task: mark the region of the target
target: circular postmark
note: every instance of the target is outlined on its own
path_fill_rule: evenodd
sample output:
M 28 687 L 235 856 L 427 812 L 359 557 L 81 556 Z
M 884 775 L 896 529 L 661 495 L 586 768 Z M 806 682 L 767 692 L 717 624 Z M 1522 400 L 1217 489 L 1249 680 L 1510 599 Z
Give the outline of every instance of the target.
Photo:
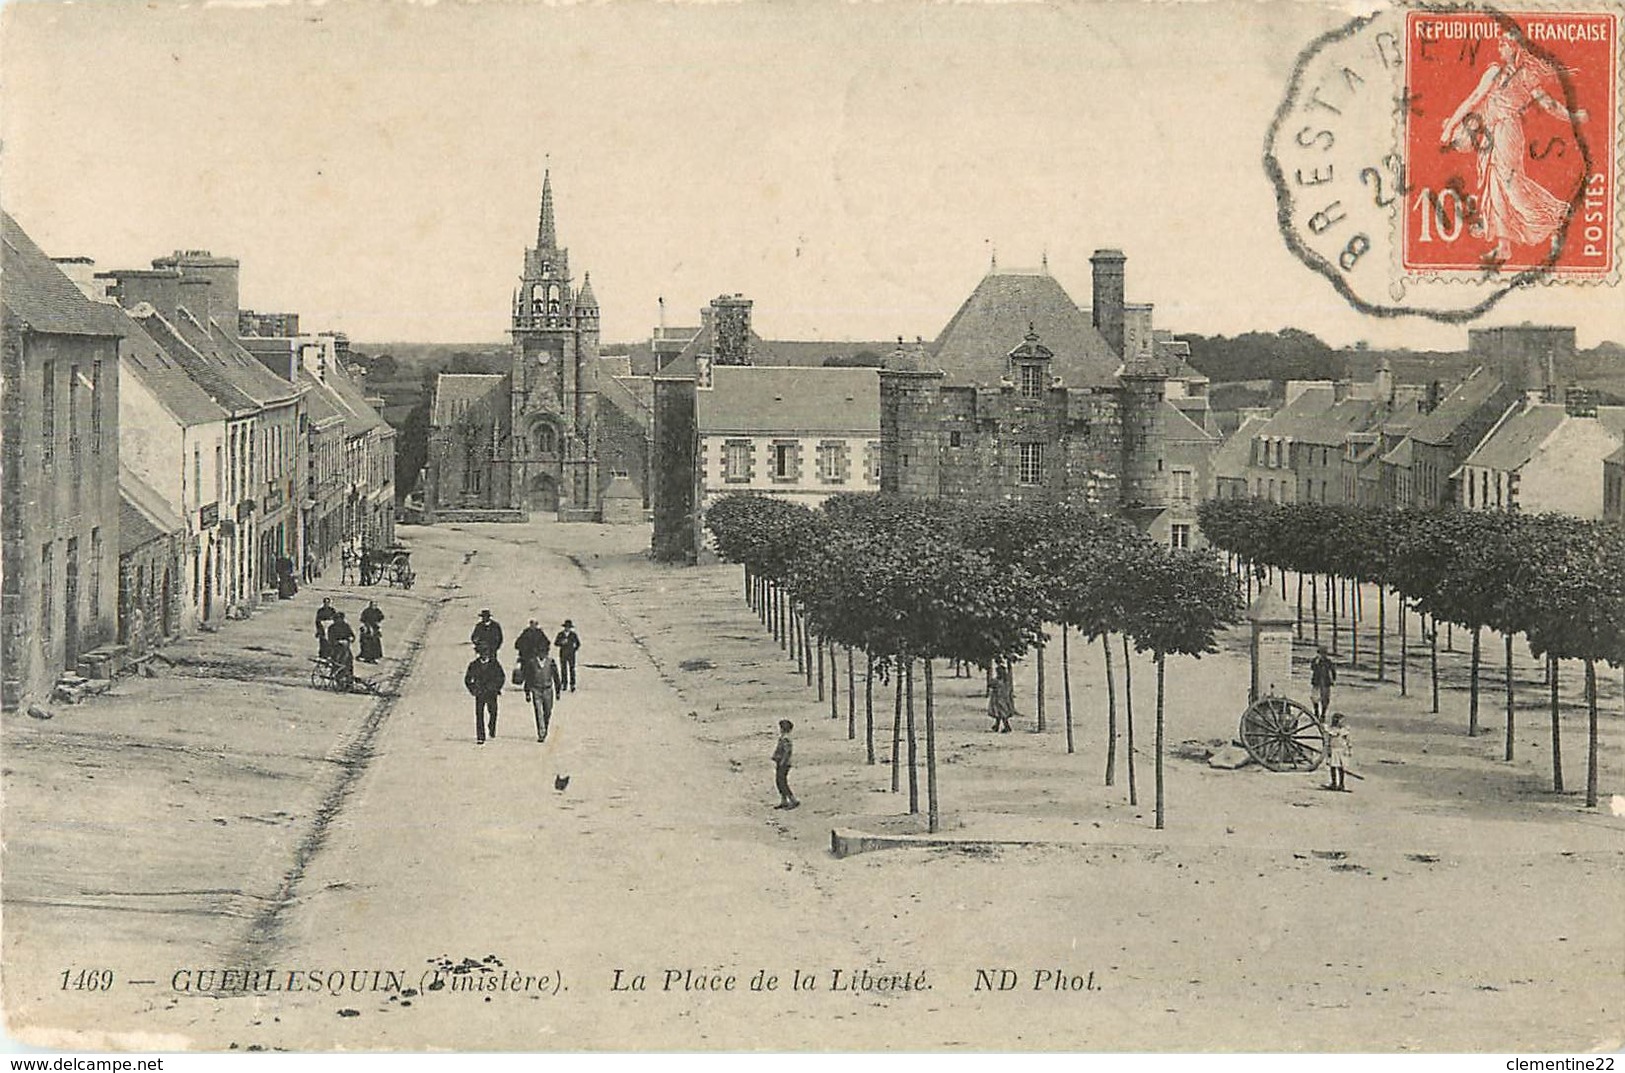
M 1268 131 L 1264 164 L 1276 192 L 1280 231 L 1292 252 L 1363 313 L 1385 317 L 1416 315 L 1448 322 L 1472 321 L 1516 288 L 1541 283 L 1617 282 L 1620 244 L 1618 172 L 1619 18 L 1617 11 L 1567 9 L 1511 14 L 1471 5 L 1394 7 L 1356 19 L 1312 42 L 1299 56 L 1289 87 Z

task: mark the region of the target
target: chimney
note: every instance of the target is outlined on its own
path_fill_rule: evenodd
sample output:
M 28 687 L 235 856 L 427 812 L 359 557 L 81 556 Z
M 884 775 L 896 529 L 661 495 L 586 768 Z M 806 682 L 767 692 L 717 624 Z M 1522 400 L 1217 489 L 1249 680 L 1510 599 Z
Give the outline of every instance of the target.
M 666 306 L 663 295 L 658 298 L 658 328 L 662 334 L 666 326 Z
M 95 271 L 95 263 L 92 258 L 83 256 L 52 257 L 53 262 L 84 295 L 94 301 L 108 302 L 107 283 Z
M 1093 269 L 1092 320 L 1093 325 L 1119 358 L 1125 358 L 1125 269 L 1126 257 L 1121 251 L 1113 249 L 1099 249 L 1089 258 Z
M 183 272 L 179 281 L 179 304 L 192 314 L 202 328 L 208 331 L 213 298 L 211 281 L 206 278 L 187 274 Z M 230 332 L 235 337 L 235 314 Z
M 121 269 L 94 274 L 94 279 L 108 281 L 107 294 L 128 312 L 144 302 L 173 324 L 176 316 L 176 308 L 180 303 L 180 273 L 176 270 Z
M 716 365 L 747 366 L 752 364 L 750 344 L 752 301 L 738 294 L 720 296 L 711 302 L 711 324 L 713 336 L 713 352 Z
M 1392 404 L 1395 397 L 1395 387 L 1391 364 L 1387 355 L 1383 355 L 1379 361 L 1374 380 L 1375 393 L 1377 401 L 1386 404 Z
M 1346 400 L 1350 395 L 1352 386 L 1352 382 L 1346 379 L 1340 379 L 1333 382 L 1333 394 L 1334 402 L 1340 402 Z
M 238 336 L 240 303 L 239 294 L 239 262 L 234 258 L 214 256 L 208 249 L 176 250 L 171 256 L 154 259 L 153 269 L 177 269 L 182 275 L 207 279 L 212 285 L 210 300 L 212 316 L 220 321 L 221 327 L 234 337 Z

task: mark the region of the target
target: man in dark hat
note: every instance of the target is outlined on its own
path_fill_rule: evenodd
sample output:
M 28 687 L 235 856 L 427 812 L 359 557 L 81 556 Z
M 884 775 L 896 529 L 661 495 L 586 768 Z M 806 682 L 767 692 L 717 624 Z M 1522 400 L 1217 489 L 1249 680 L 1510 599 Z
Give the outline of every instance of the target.
M 496 737 L 498 706 L 498 697 L 505 683 L 505 672 L 496 658 L 494 649 L 480 648 L 476 657 L 468 666 L 465 673 L 465 686 L 475 702 L 476 743 L 483 745 L 488 737 Z
M 328 635 L 329 626 L 337 616 L 337 611 L 333 606 L 331 598 L 324 598 L 321 605 L 315 613 L 315 630 L 319 645 L 319 658 L 326 659 L 331 657 L 331 647 Z
M 561 691 L 566 688 L 573 693 L 576 688 L 576 658 L 581 645 L 581 641 L 570 619 L 566 619 L 561 629 L 554 639 L 554 647 L 557 649 Z
M 471 633 L 470 640 L 477 652 L 488 651 L 494 655 L 501 647 L 504 637 L 500 624 L 493 618 L 490 609 L 485 609 L 480 612 L 480 617 Z
M 349 643 L 356 637 L 354 630 L 346 621 L 344 611 L 336 611 L 334 618 L 329 625 L 327 631 L 330 653 L 329 657 L 332 662 L 342 667 L 353 669 L 353 654 Z

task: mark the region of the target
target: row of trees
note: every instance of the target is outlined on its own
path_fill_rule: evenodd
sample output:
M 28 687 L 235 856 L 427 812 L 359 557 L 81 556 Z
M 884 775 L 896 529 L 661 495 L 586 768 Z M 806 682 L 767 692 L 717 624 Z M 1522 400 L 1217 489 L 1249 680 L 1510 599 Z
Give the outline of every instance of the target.
M 944 659 L 991 669 L 1035 652 L 1038 678 L 1038 730 L 1045 729 L 1044 690 L 1046 624 L 1060 624 L 1067 751 L 1075 751 L 1069 660 L 1070 632 L 1104 645 L 1108 689 L 1106 783 L 1115 783 L 1118 732 L 1109 635 L 1122 634 L 1125 659 L 1130 645 L 1155 657 L 1157 683 L 1155 769 L 1156 827 L 1164 827 L 1164 674 L 1167 655 L 1199 656 L 1216 648 L 1216 632 L 1241 616 L 1240 594 L 1221 561 L 1211 554 L 1166 549 L 1115 516 L 1054 504 L 975 507 L 870 495 L 837 495 L 816 511 L 761 495 L 723 497 L 707 509 L 706 521 L 721 556 L 744 566 L 745 596 L 786 648 L 794 651 L 808 682 L 823 691 L 826 650 L 831 657 L 831 716 L 838 716 L 836 649 L 846 649 L 848 737 L 856 738 L 855 651 L 864 654 L 866 760 L 875 763 L 873 683 L 877 675 L 897 679 L 892 731 L 892 790 L 900 789 L 902 753 L 906 748 L 910 812 L 919 811 L 914 668 L 923 673 L 925 773 L 929 830 L 939 826 L 936 750 L 935 661 Z M 1127 751 L 1130 800 L 1137 803 L 1132 715 L 1129 709 Z
M 1483 631 L 1501 632 L 1505 649 L 1506 760 L 1514 758 L 1513 637 L 1524 634 L 1534 654 L 1546 660 L 1550 697 L 1554 791 L 1563 791 L 1558 706 L 1558 661 L 1583 660 L 1589 720 L 1586 804 L 1597 805 L 1597 662 L 1625 665 L 1625 529 L 1563 516 L 1459 511 L 1432 512 L 1316 504 L 1275 504 L 1254 500 L 1211 500 L 1200 507 L 1202 532 L 1244 570 L 1249 591 L 1256 576 L 1277 571 L 1285 598 L 1288 572 L 1296 573 L 1300 622 L 1307 577 L 1317 641 L 1320 593 L 1326 590 L 1333 615 L 1345 608 L 1355 663 L 1359 662 L 1359 585 L 1376 585 L 1378 594 L 1376 670 L 1379 681 L 1386 679 L 1386 609 L 1389 590 L 1424 618 L 1432 671 L 1432 708 L 1438 712 L 1437 623 L 1455 624 L 1472 633 L 1468 733 L 1478 733 Z M 1406 617 L 1401 613 L 1400 685 L 1405 689 Z M 1334 616 L 1333 645 L 1339 632 Z

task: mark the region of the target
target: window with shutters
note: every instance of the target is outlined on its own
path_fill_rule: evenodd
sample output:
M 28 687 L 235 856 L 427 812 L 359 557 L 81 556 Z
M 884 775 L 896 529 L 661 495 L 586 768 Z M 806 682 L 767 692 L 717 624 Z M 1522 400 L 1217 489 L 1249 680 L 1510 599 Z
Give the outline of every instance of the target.
M 729 440 L 723 444 L 723 463 L 724 481 L 731 483 L 748 483 L 751 478 L 751 452 L 752 445 L 749 440 Z

